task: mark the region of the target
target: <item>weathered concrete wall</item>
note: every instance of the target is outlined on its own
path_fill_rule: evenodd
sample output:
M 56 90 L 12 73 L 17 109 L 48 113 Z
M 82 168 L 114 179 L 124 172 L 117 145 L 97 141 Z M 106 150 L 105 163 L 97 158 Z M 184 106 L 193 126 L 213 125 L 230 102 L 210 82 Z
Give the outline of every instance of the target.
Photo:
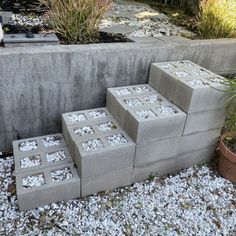
M 28 48 L 1 49 L 0 54 L 0 150 L 6 150 L 11 148 L 11 142 L 13 139 L 29 137 L 57 132 L 61 130 L 61 113 L 77 110 L 93 108 L 105 105 L 105 100 L 106 88 L 110 87 L 143 83 L 147 82 L 151 62 L 167 61 L 181 59 L 189 59 L 217 73 L 224 74 L 236 73 L 236 40 L 232 39 L 224 40 L 206 40 L 202 41 L 196 40 L 181 40 L 177 38 L 162 38 L 153 42 L 147 43 L 103 44 L 93 45 L 47 46 Z

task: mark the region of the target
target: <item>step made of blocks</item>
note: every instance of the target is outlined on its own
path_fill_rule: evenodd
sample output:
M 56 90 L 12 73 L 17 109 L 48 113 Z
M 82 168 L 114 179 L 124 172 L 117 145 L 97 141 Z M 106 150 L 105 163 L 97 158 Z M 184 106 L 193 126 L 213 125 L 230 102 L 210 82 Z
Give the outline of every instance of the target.
M 19 207 L 21 211 L 29 210 L 42 205 L 51 204 L 49 203 L 65 200 L 69 200 L 75 198 L 80 197 L 80 179 L 77 173 L 77 171 L 73 164 L 69 164 L 60 165 L 43 169 L 35 170 L 23 173 L 16 175 L 16 183 L 17 195 Z
M 178 62 L 155 63 L 151 65 L 151 68 L 149 80 L 149 84 L 155 89 L 159 92 L 170 101 L 177 105 L 180 108 L 187 113 L 197 112 L 219 108 L 223 108 L 227 99 L 227 95 L 221 91 L 226 91 L 226 86 L 222 84 L 224 78 L 211 72 L 206 69 L 199 66 L 189 61 L 176 61 Z

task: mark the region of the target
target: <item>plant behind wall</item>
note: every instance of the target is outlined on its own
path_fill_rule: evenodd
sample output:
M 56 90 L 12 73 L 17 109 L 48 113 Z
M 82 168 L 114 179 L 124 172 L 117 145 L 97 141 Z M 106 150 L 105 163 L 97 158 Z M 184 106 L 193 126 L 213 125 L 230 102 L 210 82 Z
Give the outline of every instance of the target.
M 50 20 L 49 22 L 56 32 L 59 33 L 66 42 L 67 43 L 85 43 L 96 42 L 99 32 L 98 26 L 102 19 L 104 14 L 109 8 L 111 4 L 111 0 L 40 0 L 41 3 L 47 6 Z

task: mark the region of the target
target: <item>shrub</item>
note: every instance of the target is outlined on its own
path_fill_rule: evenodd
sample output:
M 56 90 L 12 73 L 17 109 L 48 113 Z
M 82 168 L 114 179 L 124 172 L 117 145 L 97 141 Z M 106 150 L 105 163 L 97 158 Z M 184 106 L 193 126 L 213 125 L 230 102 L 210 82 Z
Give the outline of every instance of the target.
M 236 37 L 236 0 L 206 0 L 201 2 L 200 11 L 198 25 L 198 29 L 199 35 L 203 38 L 223 38 Z
M 105 12 L 109 9 L 111 2 L 110 0 L 40 0 L 42 4 L 46 5 L 48 8 L 48 14 L 50 19 L 49 23 L 51 24 L 55 31 L 59 33 L 64 39 L 68 43 L 84 43 L 95 42 L 98 36 L 99 31 L 98 27 L 101 20 Z

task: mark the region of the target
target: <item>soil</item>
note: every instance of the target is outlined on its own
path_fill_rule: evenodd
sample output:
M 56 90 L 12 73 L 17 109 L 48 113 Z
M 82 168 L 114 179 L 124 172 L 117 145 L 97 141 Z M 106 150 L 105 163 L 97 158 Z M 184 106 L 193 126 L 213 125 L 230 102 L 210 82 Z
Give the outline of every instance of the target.
M 236 137 L 234 136 L 230 136 L 226 138 L 225 137 L 224 143 L 229 149 L 231 151 L 236 154 Z

